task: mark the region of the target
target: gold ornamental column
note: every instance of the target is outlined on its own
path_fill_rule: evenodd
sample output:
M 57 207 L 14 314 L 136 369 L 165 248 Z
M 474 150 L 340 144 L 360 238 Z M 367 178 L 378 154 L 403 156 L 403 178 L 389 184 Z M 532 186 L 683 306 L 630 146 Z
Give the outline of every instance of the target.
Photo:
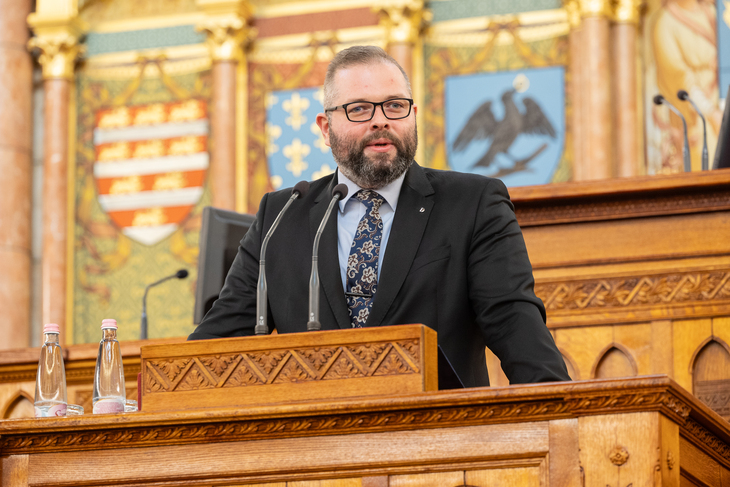
M 42 259 L 41 273 L 42 277 L 42 323 L 59 323 L 63 340 L 71 341 L 65 334 L 67 311 L 67 244 L 69 220 L 68 207 L 69 152 L 70 104 L 75 61 L 82 49 L 78 41 L 84 29 L 82 23 L 76 16 L 75 7 L 51 0 L 39 0 L 36 5 L 36 13 L 29 15 L 28 22 L 35 35 L 28 43 L 29 47 L 40 51 L 39 61 L 42 67 L 44 94 L 44 151 L 42 209 L 43 218 Z
M 31 57 L 26 48 L 28 33 L 25 20 L 32 7 L 32 0 L 0 0 L 0 84 L 0 193 L 0 253 L 0 307 L 3 311 L 3 317 L 0 321 L 0 350 L 27 347 L 30 340 L 31 252 L 32 138 L 32 84 L 33 70 Z
M 582 97 L 583 128 L 582 128 L 585 145 L 584 160 L 578 162 L 583 166 L 578 172 L 582 180 L 608 179 L 614 176 L 612 143 L 613 143 L 612 129 L 611 84 L 610 39 L 610 7 L 609 0 L 579 0 L 580 13 L 582 20 L 582 37 L 581 80 L 584 93 Z
M 569 78 L 568 89 L 571 97 L 572 111 L 570 119 L 572 139 L 573 161 L 573 180 L 586 180 L 584 173 L 586 163 L 588 159 L 586 155 L 584 121 L 586 115 L 584 99 L 585 91 L 582 75 L 583 44 L 582 39 L 584 34 L 581 21 L 578 0 L 569 0 L 564 3 L 564 7 L 568 15 L 570 30 L 568 39 L 569 47 L 569 61 L 568 72 Z
M 634 0 L 620 0 L 615 4 L 614 23 L 611 30 L 613 52 L 612 75 L 612 82 L 614 91 L 615 127 L 615 156 L 617 176 L 622 177 L 632 177 L 640 174 L 639 142 L 638 81 L 638 52 L 637 45 L 640 1 Z
M 424 100 L 423 45 L 421 35 L 432 19 L 432 12 L 425 8 L 425 0 L 401 0 L 399 1 L 389 1 L 385 4 L 374 7 L 380 18 L 380 24 L 385 30 L 388 53 L 401 65 L 408 75 L 411 84 L 415 105 L 423 106 Z M 423 144 L 419 144 L 416 156 L 416 160 L 424 161 Z M 417 114 L 417 125 L 423 128 L 423 112 Z
M 237 145 L 245 144 L 245 136 L 237 138 L 237 129 L 236 120 L 246 120 L 245 110 L 241 109 L 242 100 L 237 100 L 237 87 L 245 80 L 247 63 L 244 48 L 248 43 L 252 30 L 249 25 L 252 9 L 246 0 L 197 0 L 198 7 L 205 15 L 204 20 L 198 24 L 197 29 L 206 33 L 212 61 L 212 77 L 213 81 L 212 94 L 211 133 L 211 163 L 210 174 L 213 207 L 231 210 L 241 210 L 241 203 L 237 204 L 236 182 L 245 187 L 245 175 L 241 169 L 237 170 Z

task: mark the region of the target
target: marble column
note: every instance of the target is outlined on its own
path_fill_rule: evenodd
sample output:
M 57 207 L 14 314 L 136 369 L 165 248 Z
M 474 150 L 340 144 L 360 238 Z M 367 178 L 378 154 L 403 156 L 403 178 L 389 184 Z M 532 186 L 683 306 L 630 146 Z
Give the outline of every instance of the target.
M 632 177 L 640 174 L 639 139 L 641 128 L 639 124 L 638 74 L 637 63 L 638 52 L 637 45 L 640 1 L 635 0 L 619 0 L 615 6 L 614 23 L 611 30 L 612 52 L 612 82 L 614 91 L 615 127 L 615 154 L 617 177 Z
M 570 122 L 572 138 L 573 164 L 573 180 L 585 180 L 585 166 L 588 160 L 585 149 L 585 140 L 584 119 L 586 115 L 584 99 L 585 91 L 582 75 L 583 43 L 582 39 L 584 34 L 581 22 L 578 0 L 568 0 L 564 5 L 568 15 L 570 30 L 568 38 L 569 48 L 569 64 L 568 68 L 569 82 L 568 87 L 572 108 Z
M 237 89 L 239 66 L 246 65 L 245 48 L 252 33 L 249 23 L 251 16 L 251 9 L 248 2 L 237 0 L 197 0 L 198 7 L 205 15 L 204 20 L 196 27 L 200 31 L 205 32 L 212 62 L 212 111 L 210 115 L 211 125 L 211 163 L 209 171 L 213 206 L 229 210 L 236 210 L 237 183 L 243 186 L 243 175 L 237 173 L 236 154 L 236 146 L 246 141 L 237 141 Z M 239 117 L 245 119 L 245 113 Z
M 0 93 L 0 188 L 0 227 L 0 304 L 3 314 L 0 324 L 0 350 L 30 346 L 31 247 L 32 117 L 32 61 L 26 47 L 29 35 L 25 22 L 31 10 L 32 0 L 0 0 Z
M 69 106 L 75 62 L 81 50 L 78 40 L 82 32 L 77 20 L 71 18 L 61 20 L 55 17 L 44 18 L 42 13 L 31 14 L 28 20 L 36 35 L 28 43 L 29 47 L 40 51 L 39 61 L 42 67 L 44 95 L 44 146 L 42 210 L 42 262 L 41 266 L 42 294 L 42 323 L 59 323 L 63 342 L 72 343 L 65 333 L 67 306 L 67 265 L 69 216 L 68 212 L 69 134 L 70 115 Z
M 582 99 L 584 116 L 582 129 L 585 143 L 585 160 L 580 162 L 583 166 L 579 173 L 582 180 L 592 180 L 612 178 L 615 174 L 613 160 L 613 127 L 611 99 L 610 24 L 610 5 L 608 0 L 579 0 L 582 23 L 582 44 L 581 81 L 585 92 Z

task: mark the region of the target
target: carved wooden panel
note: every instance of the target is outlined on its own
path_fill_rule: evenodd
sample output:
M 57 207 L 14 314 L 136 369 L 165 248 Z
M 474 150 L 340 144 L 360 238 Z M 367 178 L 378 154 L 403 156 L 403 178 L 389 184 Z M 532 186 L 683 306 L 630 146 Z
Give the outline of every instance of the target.
M 658 274 L 654 275 L 611 278 L 565 282 L 539 283 L 535 288 L 536 293 L 544 302 L 547 310 L 581 310 L 589 308 L 616 308 L 638 306 L 696 302 L 704 302 L 730 299 L 730 270 Z
M 597 364 L 594 376 L 596 378 L 609 378 L 632 377 L 637 375 L 636 368 L 631 359 L 623 351 L 616 347 L 612 347 L 603 355 Z
M 697 355 L 693 368 L 693 387 L 695 395 L 711 408 L 726 419 L 730 419 L 730 355 L 724 347 L 716 341 L 712 340 L 704 346 Z
M 291 383 L 398 375 L 416 374 L 420 372 L 419 363 L 421 359 L 418 341 L 413 340 L 390 343 L 386 342 L 330 347 L 317 347 L 293 350 L 279 350 L 181 358 L 151 359 L 146 361 L 145 393 L 199 390 L 204 389 L 241 387 L 256 385 Z
M 437 349 L 436 332 L 422 325 L 410 325 L 323 331 L 316 333 L 304 333 L 188 342 L 184 344 L 146 347 L 142 348 L 142 410 L 147 411 L 175 410 L 219 406 L 236 407 L 329 398 L 333 399 L 437 390 Z

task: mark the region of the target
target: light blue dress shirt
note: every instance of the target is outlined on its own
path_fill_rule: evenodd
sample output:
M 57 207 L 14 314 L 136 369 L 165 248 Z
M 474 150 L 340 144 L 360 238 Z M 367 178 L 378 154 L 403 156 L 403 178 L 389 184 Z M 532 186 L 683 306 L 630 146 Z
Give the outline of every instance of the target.
M 337 217 L 338 233 L 338 253 L 343 289 L 347 291 L 346 280 L 346 274 L 347 264 L 354 236 L 359 222 L 365 214 L 366 208 L 364 204 L 358 200 L 351 198 L 362 188 L 350 180 L 338 169 L 338 182 L 347 185 L 348 193 L 344 199 L 339 201 L 339 209 Z M 379 282 L 384 257 L 401 188 L 405 177 L 405 173 L 396 180 L 384 187 L 376 190 L 385 200 L 379 210 L 383 224 L 381 247 L 379 254 L 377 278 Z

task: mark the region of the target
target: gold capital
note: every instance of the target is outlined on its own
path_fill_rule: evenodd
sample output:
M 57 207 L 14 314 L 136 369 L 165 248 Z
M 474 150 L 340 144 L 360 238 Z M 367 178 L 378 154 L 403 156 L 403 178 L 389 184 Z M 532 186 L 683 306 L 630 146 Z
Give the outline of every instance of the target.
M 432 16 L 432 12 L 424 7 L 424 0 L 402 0 L 398 2 L 391 2 L 381 5 L 376 5 L 373 9 L 380 16 L 380 25 L 385 27 L 388 44 L 398 43 L 415 44 L 418 40 L 420 34 L 427 26 L 431 22 Z
M 78 42 L 82 35 L 87 28 L 86 24 L 77 17 L 70 18 L 66 17 L 46 16 L 35 13 L 28 16 L 28 23 L 35 34 L 28 42 L 28 49 L 40 51 L 39 61 L 42 67 L 43 79 L 59 78 L 64 79 L 73 79 L 75 62 L 80 55 L 85 51 L 85 47 Z
M 197 6 L 206 16 L 196 27 L 196 30 L 207 33 L 206 41 L 213 61 L 220 61 L 241 60 L 245 49 L 257 32 L 249 25 L 253 13 L 252 8 L 246 0 L 197 0 Z
M 614 22 L 627 23 L 638 25 L 640 20 L 640 10 L 643 3 L 639 0 L 617 0 L 614 6 Z
M 581 18 L 592 17 L 611 17 L 612 11 L 610 0 L 579 0 L 579 5 Z
M 571 29 L 575 29 L 580 27 L 581 21 L 581 15 L 580 8 L 578 0 L 565 0 L 564 3 L 564 8 L 567 14 L 569 24 Z

